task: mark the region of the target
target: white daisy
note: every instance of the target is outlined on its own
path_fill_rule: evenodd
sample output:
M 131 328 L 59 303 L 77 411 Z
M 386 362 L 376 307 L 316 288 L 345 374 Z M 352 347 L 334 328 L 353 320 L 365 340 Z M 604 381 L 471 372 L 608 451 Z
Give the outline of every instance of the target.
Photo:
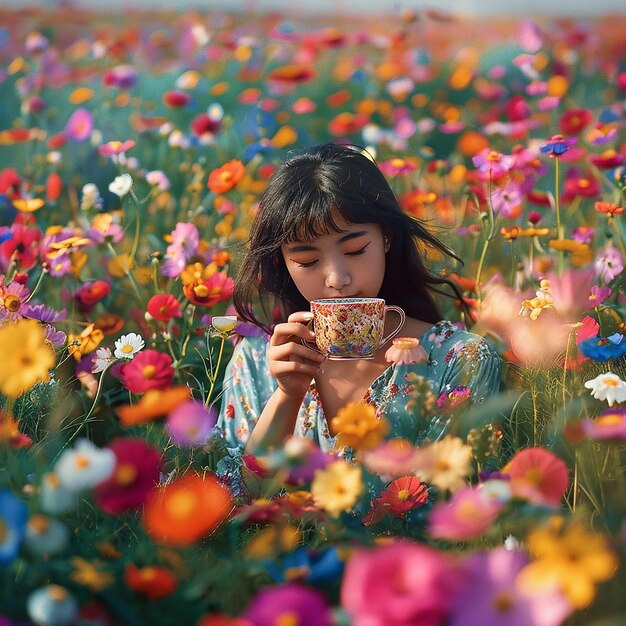
M 125 173 L 119 176 L 118 176 L 110 183 L 108 187 L 109 191 L 121 198 L 128 194 L 133 184 L 133 180 L 129 173 Z
M 591 396 L 599 400 L 606 400 L 610 408 L 615 402 L 620 403 L 626 401 L 626 383 L 618 376 L 608 371 L 607 373 L 601 374 L 595 378 L 584 383 L 584 387 L 591 390 Z
M 114 356 L 117 358 L 131 360 L 136 353 L 143 349 L 145 342 L 141 336 L 135 333 L 131 333 L 121 336 L 115 343 L 115 347 Z
M 91 488 L 109 478 L 115 469 L 116 457 L 113 451 L 107 448 L 100 449 L 87 439 L 81 438 L 77 442 L 74 448 L 65 450 L 60 456 L 54 467 L 54 471 L 63 487 L 70 490 L 75 491 Z

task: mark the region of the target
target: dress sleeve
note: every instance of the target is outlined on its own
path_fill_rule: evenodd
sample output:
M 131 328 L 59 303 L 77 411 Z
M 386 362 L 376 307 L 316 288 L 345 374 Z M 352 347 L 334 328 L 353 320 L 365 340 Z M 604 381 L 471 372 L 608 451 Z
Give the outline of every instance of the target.
M 491 344 L 486 339 L 475 334 L 464 331 L 459 331 L 453 334 L 442 347 L 439 365 L 440 380 L 438 395 L 451 392 L 458 388 L 471 391 L 470 399 L 471 403 L 481 403 L 490 396 L 499 392 L 501 367 L 501 359 Z
M 240 452 L 244 447 L 263 409 L 276 387 L 276 383 L 269 371 L 267 360 L 267 339 L 263 337 L 246 337 L 236 347 L 225 371 L 221 408 L 217 425 L 231 452 Z

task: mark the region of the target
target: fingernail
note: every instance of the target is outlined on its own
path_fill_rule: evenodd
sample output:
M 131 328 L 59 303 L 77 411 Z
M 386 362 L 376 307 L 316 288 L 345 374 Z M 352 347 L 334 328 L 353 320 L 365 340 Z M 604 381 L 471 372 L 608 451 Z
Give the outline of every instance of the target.
M 313 317 L 313 313 L 309 312 L 307 312 L 304 314 L 304 318 L 308 320 L 312 320 L 314 316 Z

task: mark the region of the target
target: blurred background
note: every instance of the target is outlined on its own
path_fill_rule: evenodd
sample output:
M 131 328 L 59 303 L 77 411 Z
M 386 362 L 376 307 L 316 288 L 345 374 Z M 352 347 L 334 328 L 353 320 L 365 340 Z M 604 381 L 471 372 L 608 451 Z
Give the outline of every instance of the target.
M 577 16 L 602 14 L 610 12 L 626 13 L 626 0 L 526 0 L 517 3 L 506 0 L 439 0 L 435 2 L 421 2 L 413 0 L 316 0 L 299 4 L 291 0 L 133 0 L 131 8 L 148 7 L 153 9 L 166 8 L 194 8 L 207 10 L 216 9 L 235 11 L 264 13 L 275 10 L 286 11 L 292 14 L 318 14 L 331 12 L 346 14 L 355 13 L 385 13 L 409 10 L 421 11 L 426 10 L 434 10 L 462 15 L 492 16 L 497 15 L 528 15 L 532 14 Z M 97 0 L 75 0 L 71 3 L 54 0 L 43 0 L 36 2 L 24 2 L 24 0 L 0 0 L 0 6 L 24 7 L 39 6 L 52 7 L 62 4 L 82 5 L 102 9 L 130 9 L 128 0 L 108 0 L 104 2 Z

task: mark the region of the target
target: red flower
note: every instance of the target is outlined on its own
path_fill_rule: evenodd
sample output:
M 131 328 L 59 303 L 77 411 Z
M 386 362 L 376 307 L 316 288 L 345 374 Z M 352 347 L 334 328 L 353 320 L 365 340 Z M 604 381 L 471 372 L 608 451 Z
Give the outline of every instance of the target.
M 33 268 L 37 262 L 37 257 L 39 250 L 39 243 L 42 237 L 42 232 L 37 228 L 27 227 L 16 222 L 10 227 L 11 238 L 0 244 L 0 265 L 6 267 L 11 258 L 14 254 L 17 261 L 18 267 L 22 272 Z
M 594 197 L 600 195 L 601 191 L 601 187 L 597 180 L 590 174 L 585 174 L 577 168 L 571 168 L 567 174 L 564 186 L 564 192 L 562 197 L 565 202 L 569 202 L 578 196 L 585 197 Z
M 597 212 L 606 214 L 609 217 L 619 214 L 624 212 L 624 208 L 619 206 L 615 203 L 612 203 L 604 201 L 597 201 L 594 203 L 594 207 Z
M 199 283 L 190 283 L 183 286 L 183 291 L 186 297 L 194 304 L 201 306 L 212 306 L 219 302 L 229 299 L 232 295 L 234 287 L 234 283 L 233 279 L 227 276 L 226 272 L 216 272 L 205 280 Z
M 166 322 L 173 318 L 181 317 L 182 313 L 181 312 L 180 305 L 176 299 L 172 294 L 157 294 L 150 299 L 147 305 L 147 311 L 153 318 L 159 321 Z
M 208 614 L 202 617 L 196 626 L 252 626 L 251 622 L 242 618 L 233 617 L 223 614 L 213 613 L 215 614 Z
M 143 393 L 151 389 L 162 389 L 169 386 L 172 383 L 175 371 L 172 366 L 173 360 L 169 355 L 151 349 L 147 349 L 137 353 L 133 359 L 128 363 L 123 365 L 120 371 L 121 379 L 124 386 L 130 391 L 134 393 Z
M 609 149 L 598 155 L 591 155 L 590 158 L 591 162 L 597 167 L 601 169 L 608 169 L 616 167 L 624 163 L 624 156 L 613 149 Z
M 214 135 L 218 133 L 221 126 L 221 120 L 211 118 L 208 114 L 204 113 L 194 117 L 191 123 L 191 129 L 195 136 L 200 137 L 204 135 Z
M 340 113 L 331 119 L 328 124 L 328 131 L 334 136 L 340 136 L 352 134 L 360 132 L 369 121 L 369 117 L 364 114 L 354 114 L 348 111 Z
M 245 168 L 242 162 L 238 160 L 233 160 L 210 172 L 207 186 L 211 191 L 217 195 L 227 192 L 237 185 L 242 179 L 245 173 Z
M 116 467 L 111 477 L 94 487 L 94 497 L 99 507 L 104 511 L 110 514 L 115 515 L 142 505 L 148 493 L 158 484 L 161 470 L 161 453 L 155 448 L 147 444 L 143 439 L 129 438 L 119 438 L 112 441 L 108 446 L 114 453 L 116 457 Z
M 139 568 L 130 562 L 126 567 L 124 574 L 124 581 L 128 587 L 137 593 L 154 600 L 172 595 L 176 590 L 178 585 L 176 577 L 167 569 L 159 566 L 150 566 Z
M 164 93 L 162 99 L 163 103 L 167 106 L 174 108 L 181 108 L 186 106 L 191 101 L 191 97 L 185 92 L 178 90 L 171 90 Z
M 48 177 L 46 183 L 46 197 L 48 201 L 53 201 L 57 200 L 60 196 L 63 188 L 62 180 L 58 173 L 52 172 Z
M 585 108 L 574 108 L 566 111 L 561 117 L 559 121 L 559 127 L 562 133 L 570 135 L 578 134 L 587 127 L 592 120 L 592 115 L 591 111 Z
M 379 498 L 375 499 L 370 510 L 363 519 L 364 525 L 370 525 L 379 521 L 389 512 L 396 517 L 403 517 L 408 512 L 423 505 L 428 500 L 428 493 L 426 485 L 414 476 L 405 476 L 395 480 L 387 486 Z
M 12 200 L 17 199 L 21 197 L 20 188 L 22 182 L 22 178 L 14 168 L 6 168 L 0 171 L 0 195 L 5 195 Z
M 108 282 L 100 280 L 95 280 L 84 284 L 75 292 L 74 297 L 78 305 L 79 311 L 86 313 L 90 313 L 97 302 L 99 302 L 109 294 L 111 288 Z

